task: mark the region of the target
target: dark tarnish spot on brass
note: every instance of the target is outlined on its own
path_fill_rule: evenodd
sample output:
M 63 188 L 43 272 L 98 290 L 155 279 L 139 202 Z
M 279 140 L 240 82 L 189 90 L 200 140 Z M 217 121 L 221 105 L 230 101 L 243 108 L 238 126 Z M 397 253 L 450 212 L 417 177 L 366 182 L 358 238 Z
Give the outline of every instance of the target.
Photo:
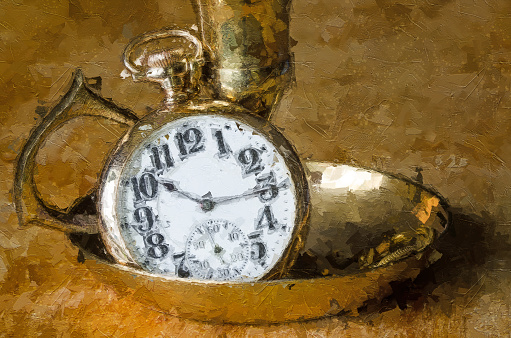
M 84 254 L 82 250 L 78 250 L 77 259 L 78 263 L 83 263 L 85 262 L 85 258 Z
M 330 302 L 330 308 L 327 312 L 327 314 L 333 315 L 337 314 L 341 311 L 343 310 L 336 299 L 330 299 L 329 304 Z

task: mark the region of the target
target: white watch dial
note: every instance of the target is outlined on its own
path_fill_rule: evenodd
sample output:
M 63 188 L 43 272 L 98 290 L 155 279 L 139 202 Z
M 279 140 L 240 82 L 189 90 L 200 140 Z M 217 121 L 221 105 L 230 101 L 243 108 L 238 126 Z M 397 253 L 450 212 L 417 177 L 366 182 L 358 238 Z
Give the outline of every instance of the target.
M 295 225 L 297 206 L 294 181 L 282 156 L 271 142 L 253 128 L 235 119 L 212 115 L 200 115 L 181 118 L 166 124 L 156 131 L 148 130 L 144 143 L 137 147 L 130 156 L 121 174 L 120 183 L 117 193 L 115 210 L 120 223 L 120 233 L 131 256 L 140 266 L 154 273 L 205 280 L 255 280 L 267 274 L 278 262 L 290 243 Z

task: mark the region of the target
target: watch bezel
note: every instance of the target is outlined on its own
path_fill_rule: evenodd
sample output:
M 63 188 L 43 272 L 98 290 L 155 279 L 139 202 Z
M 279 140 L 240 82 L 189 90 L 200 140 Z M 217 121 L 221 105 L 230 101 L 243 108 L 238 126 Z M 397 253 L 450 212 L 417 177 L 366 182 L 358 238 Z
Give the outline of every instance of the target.
M 119 142 L 113 151 L 102 173 L 97 207 L 100 211 L 99 224 L 99 229 L 108 252 L 121 264 L 144 270 L 135 260 L 127 247 L 121 234 L 119 222 L 115 205 L 118 188 L 123 169 L 133 153 L 144 140 L 148 133 L 153 133 L 169 123 L 185 117 L 205 115 L 220 116 L 233 119 L 252 127 L 269 141 L 281 155 L 290 173 L 295 186 L 296 209 L 293 232 L 289 241 L 280 258 L 269 271 L 259 278 L 248 280 L 246 282 L 275 279 L 282 277 L 297 258 L 299 251 L 303 246 L 304 240 L 308 230 L 309 206 L 309 189 L 303 165 L 293 146 L 271 122 L 252 114 L 242 107 L 222 101 L 208 101 L 195 104 L 191 102 L 185 104 L 157 110 L 145 116 L 131 128 Z M 188 280 L 176 276 L 162 275 L 163 278 L 178 280 Z M 213 281 L 217 283 L 234 283 L 231 281 Z M 191 278 L 190 281 L 203 281 Z

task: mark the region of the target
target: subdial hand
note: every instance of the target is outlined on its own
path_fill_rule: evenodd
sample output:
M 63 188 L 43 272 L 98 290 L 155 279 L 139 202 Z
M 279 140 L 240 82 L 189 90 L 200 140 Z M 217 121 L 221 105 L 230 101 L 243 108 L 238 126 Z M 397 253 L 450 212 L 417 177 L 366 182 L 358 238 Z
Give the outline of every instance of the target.
M 279 190 L 283 188 L 288 188 L 288 180 L 285 180 L 277 185 L 270 185 L 263 187 L 259 188 L 251 189 L 243 193 L 238 195 L 220 197 L 209 199 L 214 204 L 216 204 L 243 198 L 248 197 L 256 196 L 266 192 L 271 192 L 272 196 L 276 196 Z
M 182 190 L 177 187 L 176 182 L 170 180 L 166 180 L 159 177 L 158 182 L 159 183 L 165 187 L 169 192 L 175 192 L 180 195 L 193 201 L 198 203 L 202 203 L 203 199 L 198 195 L 192 193 L 186 192 Z
M 216 243 L 214 240 L 212 235 L 208 228 L 205 227 L 204 229 L 206 233 L 207 233 L 211 244 L 212 244 L 214 253 L 222 262 L 222 264 L 226 264 L 222 257 L 223 255 L 224 249 L 217 244 Z

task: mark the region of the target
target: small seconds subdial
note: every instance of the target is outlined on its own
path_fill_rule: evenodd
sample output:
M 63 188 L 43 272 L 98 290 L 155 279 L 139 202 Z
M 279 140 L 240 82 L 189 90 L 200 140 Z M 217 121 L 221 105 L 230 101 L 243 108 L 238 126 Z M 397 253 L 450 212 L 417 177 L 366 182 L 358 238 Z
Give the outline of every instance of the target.
M 194 228 L 189 237 L 186 244 L 186 260 L 190 269 L 192 276 L 199 279 L 225 280 L 238 279 L 240 275 L 250 259 L 250 247 L 249 240 L 243 231 L 231 222 L 224 220 L 209 220 Z

